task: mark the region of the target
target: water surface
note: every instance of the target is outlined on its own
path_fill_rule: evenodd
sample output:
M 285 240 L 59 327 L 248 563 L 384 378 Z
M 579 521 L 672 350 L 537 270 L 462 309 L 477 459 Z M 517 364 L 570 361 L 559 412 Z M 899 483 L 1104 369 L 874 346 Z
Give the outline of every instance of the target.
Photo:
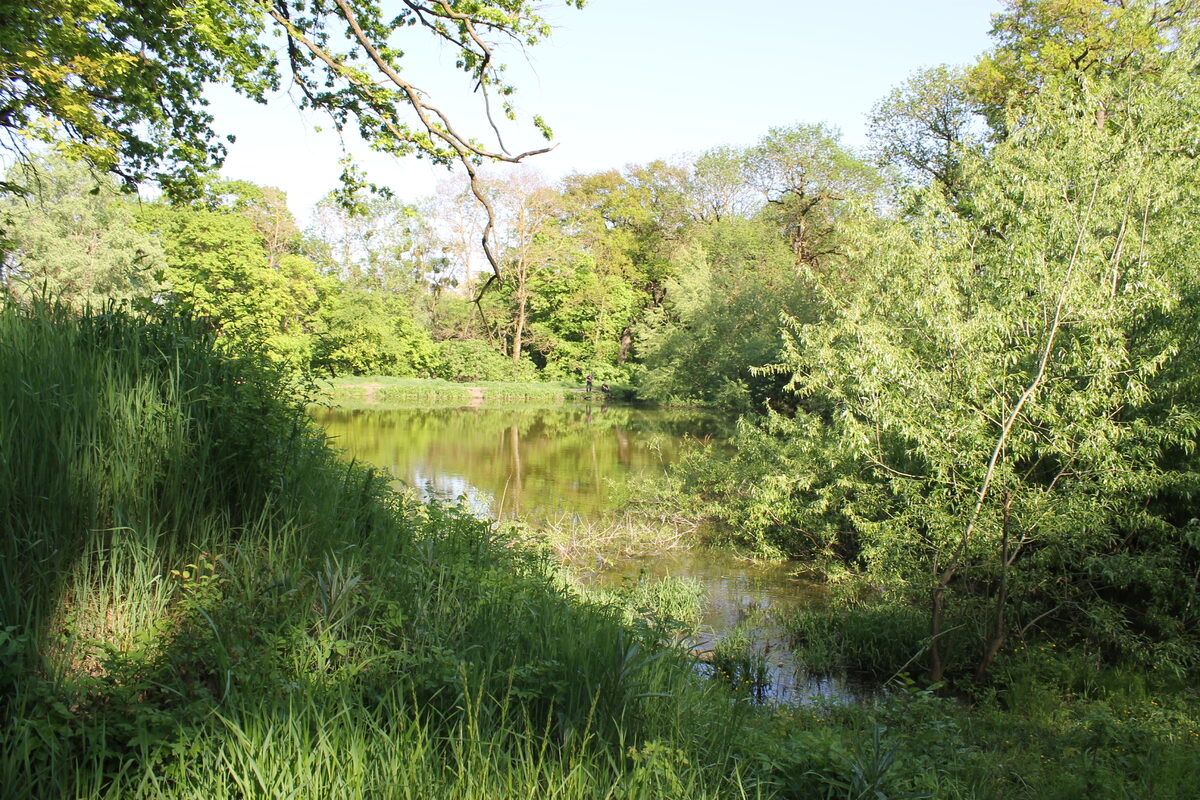
M 463 501 L 478 515 L 535 522 L 572 516 L 599 519 L 617 507 L 630 480 L 662 473 L 692 441 L 718 441 L 732 433 L 733 419 L 696 410 L 654 409 L 602 404 L 537 407 L 501 407 L 316 409 L 312 413 L 335 443 L 350 456 L 386 470 L 424 496 Z M 765 698 L 776 701 L 850 698 L 854 693 L 840 680 L 811 678 L 795 661 L 773 617 L 799 604 L 818 601 L 822 587 L 791 577 L 788 565 L 762 565 L 714 551 L 687 551 L 607 563 L 585 579 L 607 584 L 644 574 L 650 577 L 692 577 L 704 584 L 709 600 L 701 631 L 689 643 L 699 654 L 712 649 L 713 643 L 735 627 L 748 625 L 754 644 L 766 658 L 772 681 Z
M 688 441 L 726 437 L 732 424 L 728 418 L 696 410 L 650 409 L 602 404 L 574 404 L 566 406 L 501 408 L 496 407 L 319 409 L 312 412 L 336 445 L 351 456 L 384 469 L 425 496 L 454 500 L 462 497 L 475 512 L 497 518 L 519 518 L 534 522 L 567 514 L 595 517 L 613 509 L 630 478 L 664 471 Z

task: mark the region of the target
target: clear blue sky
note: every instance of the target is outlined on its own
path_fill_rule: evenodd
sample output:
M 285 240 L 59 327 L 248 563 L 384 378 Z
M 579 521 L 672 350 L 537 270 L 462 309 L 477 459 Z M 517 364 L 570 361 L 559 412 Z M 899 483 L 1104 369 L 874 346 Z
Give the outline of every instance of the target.
M 581 12 L 550 3 L 545 11 L 557 29 L 552 37 L 523 54 L 514 50 L 502 54 L 519 89 L 518 110 L 543 115 L 556 131 L 557 150 L 528 162 L 550 176 L 619 167 L 727 144 L 750 145 L 771 127 L 824 121 L 839 127 L 853 147 L 865 144 L 865 114 L 878 99 L 918 68 L 942 63 L 968 64 L 987 48 L 991 14 L 1000 10 L 999 0 L 761 0 L 757 2 L 703 0 L 591 0 Z M 340 143 L 331 132 L 313 133 L 322 118 L 303 118 L 285 93 L 265 109 L 216 89 L 212 109 L 219 129 L 239 137 L 230 149 L 225 174 L 283 188 L 302 223 L 312 204 L 334 186 L 339 170 Z M 461 84 L 453 82 L 453 60 L 448 54 L 416 53 L 408 77 L 464 116 L 473 107 Z M 420 163 L 368 155 L 361 158 L 374 181 L 388 185 L 407 200 L 429 193 L 441 172 Z M 512 135 L 509 148 L 540 145 L 525 125 L 526 136 Z M 466 116 L 480 136 L 487 130 Z M 353 152 L 366 152 L 351 141 Z

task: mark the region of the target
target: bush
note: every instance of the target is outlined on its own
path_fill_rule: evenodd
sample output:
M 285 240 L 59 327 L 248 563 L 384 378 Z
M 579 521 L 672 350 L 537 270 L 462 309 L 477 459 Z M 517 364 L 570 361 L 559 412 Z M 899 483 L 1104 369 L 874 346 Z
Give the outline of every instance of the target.
M 538 376 L 536 367 L 527 358 L 516 362 L 498 352 L 483 340 L 465 340 L 446 340 L 435 344 L 431 368 L 432 376 L 459 382 L 488 380 L 493 381 L 535 381 Z
M 382 299 L 378 295 L 360 291 L 346 290 L 332 302 L 321 317 L 326 330 L 317 338 L 313 365 L 334 375 L 384 375 L 400 377 L 411 377 L 429 372 L 436 361 L 435 347 L 427 332 L 415 323 L 401 303 Z

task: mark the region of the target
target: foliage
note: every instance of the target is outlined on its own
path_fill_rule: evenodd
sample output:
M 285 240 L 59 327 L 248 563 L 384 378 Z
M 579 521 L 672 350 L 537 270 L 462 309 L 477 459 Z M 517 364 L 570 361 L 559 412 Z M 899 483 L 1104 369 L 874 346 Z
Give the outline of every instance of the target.
M 501 355 L 481 340 L 461 340 L 449 339 L 436 344 L 434 362 L 431 370 L 434 375 L 447 380 L 460 381 L 515 381 L 530 380 L 535 377 L 536 371 L 533 364 L 526 360 L 516 362 Z
M 981 126 L 977 122 L 978 110 L 968 91 L 965 72 L 943 65 L 916 72 L 875 105 L 870 113 L 869 130 L 874 154 L 878 160 L 899 170 L 908 183 L 922 185 L 933 182 L 954 200 L 962 193 L 962 162 L 965 151 L 980 147 Z
M 992 32 L 998 45 L 981 59 L 969 76 L 970 93 L 980 102 L 993 130 L 1002 138 L 1012 130 L 1011 119 L 1025 116 L 1039 93 L 1063 80 L 1071 82 L 1103 82 L 1113 80 L 1155 80 L 1162 65 L 1161 54 L 1176 47 L 1191 31 L 1198 9 L 1194 0 L 1166 3 L 1117 0 L 1006 0 L 1006 9 L 994 17 Z M 1109 112 L 1104 96 L 1096 96 L 1087 105 L 1098 125 L 1103 126 Z
M 132 185 L 152 178 L 171 191 L 193 187 L 199 170 L 221 160 L 225 151 L 204 108 L 203 89 L 210 83 L 230 83 L 243 94 L 261 101 L 267 90 L 277 88 L 278 80 L 271 48 L 259 38 L 264 30 L 261 7 L 251 2 L 121 2 L 117 0 L 57 0 L 5 8 L 0 35 L 4 79 L 0 91 L 0 128 L 6 136 L 5 148 L 22 150 L 21 136 L 45 143 L 67 142 L 64 152 L 102 171 L 112 171 Z M 10 175 L 3 183 L 4 190 L 27 189 L 32 185 Z
M 1191 232 L 1198 186 L 1188 143 L 1194 140 L 1193 50 L 1181 45 L 1160 54 L 1152 82 L 1138 69 L 1099 80 L 1045 82 L 1036 98 L 1025 100 L 1006 137 L 984 160 L 966 161 L 972 211 L 960 217 L 938 193 L 926 193 L 913 216 L 876 230 L 871 249 L 854 262 L 856 280 L 850 284 L 811 269 L 826 311 L 818 321 L 792 321 L 782 368 L 814 416 L 764 431 L 793 439 L 774 455 L 758 430 L 744 433 L 751 512 L 786 504 L 778 516 L 891 587 L 930 607 L 929 672 L 934 682 L 969 665 L 948 660 L 944 643 L 948 614 L 989 622 L 977 638 L 974 670 L 981 679 L 1008 638 L 1047 628 L 1070 631 L 1110 655 L 1166 670 L 1195 670 L 1195 643 L 1185 632 L 1194 611 L 1196 552 L 1184 533 L 1192 515 L 1198 411 L 1191 393 L 1191 322 L 1196 283 Z M 1091 113 L 1098 103 L 1111 111 L 1104 126 Z
M 314 264 L 305 257 L 290 253 L 279 256 L 273 266 L 263 240 L 252 219 L 242 214 L 199 207 L 147 206 L 141 210 L 141 225 L 156 236 L 162 244 L 167 265 L 161 276 L 168 287 L 166 299 L 192 314 L 209 320 L 224 345 L 234 352 L 262 351 L 277 359 L 305 366 L 312 358 L 311 324 L 331 287 L 317 273 Z
M 355 195 L 349 208 L 332 192 L 317 204 L 310 242 L 319 253 L 318 259 L 325 269 L 346 283 L 361 290 L 405 297 L 414 293 L 418 283 L 434 267 L 429 250 L 431 246 L 424 220 L 413 206 L 400 203 L 393 198 Z
M 321 311 L 322 330 L 316 344 L 313 359 L 314 366 L 335 375 L 385 375 L 403 377 L 432 374 L 440 362 L 436 348 L 426 332 L 411 319 L 407 307 L 397 299 L 351 288 L 344 288 L 329 299 Z
M 157 274 L 163 265 L 163 253 L 159 244 L 136 227 L 134 203 L 122 195 L 110 177 L 92 174 L 86 167 L 55 156 L 44 160 L 30 160 L 11 169 L 5 181 L 28 187 L 27 195 L 0 198 L 0 213 L 6 240 L 0 270 L 7 295 L 25 300 L 48 294 L 78 307 L 88 304 L 103 305 L 106 300 L 153 296 L 157 288 Z
M 881 188 L 881 179 L 876 171 L 840 142 L 840 132 L 822 124 L 771 129 L 755 146 L 747 149 L 743 155 L 748 183 L 760 193 L 766 202 L 762 213 L 783 231 L 799 264 L 828 268 L 831 262 L 844 255 L 839 220 L 860 201 L 873 201 Z
M 631 324 L 639 308 L 641 296 L 628 282 L 618 275 L 604 275 L 588 258 L 582 258 L 566 265 L 553 275 L 539 275 L 532 283 L 533 296 L 530 302 L 530 331 L 545 360 L 543 370 L 547 377 L 561 380 L 591 373 L 603 381 L 614 381 L 628 374 L 616 366 L 621 360 L 621 335 Z
M 239 92 L 261 102 L 280 84 L 276 48 L 264 39 L 267 29 L 286 40 L 287 68 L 305 106 L 328 113 L 338 129 L 353 121 L 364 140 L 378 150 L 398 155 L 416 153 L 445 164 L 459 159 L 473 173 L 473 159 L 486 156 L 515 162 L 502 148 L 494 153 L 457 133 L 447 116 L 402 77 L 404 52 L 395 46 L 394 35 L 414 28 L 457 52 L 457 65 L 473 86 L 503 98 L 503 114 L 513 120 L 512 86 L 503 79 L 503 65 L 494 57 L 494 40 L 509 37 L 529 46 L 549 34 L 549 27 L 532 5 L 520 0 L 405 4 L 395 11 L 357 2 L 261 4 L 236 0 L 173 3 L 114 0 L 55 0 L 5 11 L 0 39 L 4 76 L 0 99 L 0 129 L 7 135 L 6 148 L 22 150 L 22 136 L 48 143 L 65 142 L 65 152 L 100 169 L 117 173 L 132 185 L 153 179 L 174 195 L 197 194 L 200 173 L 222 161 L 226 149 L 215 134 L 202 92 L 208 84 L 230 84 Z M 549 139 L 550 130 L 538 116 L 532 125 Z M 6 190 L 22 188 L 6 180 Z
M 665 308 L 648 319 L 638 349 L 647 369 L 640 380 L 640 390 L 647 398 L 661 402 L 706 404 L 741 411 L 762 407 L 765 402 L 782 400 L 782 379 L 753 373 L 754 368 L 777 362 L 782 352 L 781 312 L 803 317 L 808 313 L 810 293 L 796 277 L 794 257 L 775 227 L 759 221 L 729 219 L 707 225 L 676 255 L 676 277 L 667 280 Z

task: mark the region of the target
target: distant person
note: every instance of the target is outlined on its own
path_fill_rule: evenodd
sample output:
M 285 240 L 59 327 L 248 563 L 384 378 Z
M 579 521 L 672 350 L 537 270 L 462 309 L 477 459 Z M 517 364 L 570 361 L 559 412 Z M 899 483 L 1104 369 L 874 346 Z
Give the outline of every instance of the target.
M 600 388 L 600 390 L 607 400 L 607 398 L 611 390 L 610 386 L 606 383 L 603 383 Z
M 589 373 L 586 377 L 586 389 L 587 393 L 591 393 L 593 389 L 593 375 Z

